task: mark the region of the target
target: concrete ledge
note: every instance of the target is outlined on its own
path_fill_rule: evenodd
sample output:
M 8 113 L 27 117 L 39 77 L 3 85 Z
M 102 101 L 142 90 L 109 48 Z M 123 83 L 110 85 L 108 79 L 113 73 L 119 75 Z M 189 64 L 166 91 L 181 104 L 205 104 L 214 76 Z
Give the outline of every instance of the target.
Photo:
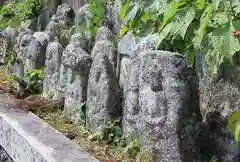
M 99 161 L 86 152 L 78 148 L 76 144 L 51 127 L 32 113 L 27 113 L 15 107 L 12 101 L 8 96 L 4 94 L 0 94 L 0 144 L 6 151 L 13 160 L 15 162 L 99 162 Z

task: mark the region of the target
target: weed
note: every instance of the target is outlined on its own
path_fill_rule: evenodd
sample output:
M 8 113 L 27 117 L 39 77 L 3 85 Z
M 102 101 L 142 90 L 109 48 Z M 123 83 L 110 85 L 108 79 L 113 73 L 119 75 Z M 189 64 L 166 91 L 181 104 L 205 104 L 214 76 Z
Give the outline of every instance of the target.
M 103 140 L 107 141 L 108 144 L 113 144 L 115 146 L 126 146 L 126 143 L 124 137 L 123 139 L 122 129 L 121 129 L 119 121 L 117 121 L 111 120 L 107 122 L 106 127 L 102 129 L 103 128 L 98 128 L 89 138 L 92 140 L 96 140 L 100 141 Z
M 129 143 L 125 148 L 125 152 L 131 157 L 135 157 L 139 154 L 140 150 L 140 144 L 138 139 L 133 140 L 135 141 L 129 142 Z
M 15 75 L 12 76 L 12 79 L 18 83 L 18 84 L 24 88 L 24 91 L 29 93 L 30 94 L 35 94 L 40 93 L 42 92 L 43 82 L 44 77 L 43 76 L 43 70 L 41 69 L 34 69 L 34 70 L 26 72 L 25 77 L 23 78 L 19 77 Z

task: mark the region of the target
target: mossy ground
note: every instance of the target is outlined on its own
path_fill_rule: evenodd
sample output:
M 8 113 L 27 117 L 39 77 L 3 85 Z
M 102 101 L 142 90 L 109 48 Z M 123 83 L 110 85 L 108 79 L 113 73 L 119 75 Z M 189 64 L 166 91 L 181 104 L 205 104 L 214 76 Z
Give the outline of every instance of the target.
M 88 136 L 92 134 L 82 125 L 76 125 L 65 117 L 63 112 L 63 108 L 58 104 L 45 101 L 38 95 L 32 95 L 25 98 L 18 98 L 10 82 L 10 78 L 6 76 L 3 70 L 0 71 L 0 89 L 4 90 L 18 102 L 22 102 L 21 106 L 34 113 L 64 135 L 77 143 L 79 147 L 88 152 L 102 162 L 151 162 L 151 160 L 141 160 L 136 157 L 130 157 L 126 152 L 124 148 L 120 147 L 116 147 L 106 143 L 106 141 L 92 141 Z

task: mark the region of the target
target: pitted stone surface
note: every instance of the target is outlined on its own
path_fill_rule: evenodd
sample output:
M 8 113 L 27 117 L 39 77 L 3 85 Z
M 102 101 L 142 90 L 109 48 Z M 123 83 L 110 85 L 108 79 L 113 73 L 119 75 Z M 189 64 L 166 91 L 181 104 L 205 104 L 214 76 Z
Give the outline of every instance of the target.
M 72 35 L 69 43 L 70 44 L 74 46 L 79 47 L 85 50 L 86 51 L 88 51 L 90 47 L 91 39 L 91 37 L 86 36 L 82 33 L 76 33 Z
M 138 43 L 138 38 L 135 36 L 130 32 L 128 33 L 119 41 L 118 45 L 118 49 L 117 49 L 119 54 L 124 55 L 126 55 L 131 56 L 133 52 L 134 48 L 136 48 L 136 47 Z
M 77 12 L 75 19 L 75 23 L 76 25 L 80 25 L 84 24 L 89 27 L 93 24 L 92 23 L 91 21 L 93 16 L 90 10 L 90 5 L 88 4 L 83 5 L 80 9 L 79 7 L 79 10 Z
M 87 88 L 89 72 L 91 67 L 92 61 L 92 59 L 90 55 L 85 51 L 81 48 L 75 46 L 71 44 L 66 47 L 62 57 L 62 62 L 65 67 L 69 71 L 71 71 L 70 76 L 66 77 L 72 79 L 65 83 L 66 91 L 64 108 L 67 115 L 77 122 L 83 122 L 83 120 L 81 117 L 82 113 L 81 106 L 86 102 L 87 96 Z
M 46 58 L 44 49 L 42 45 L 38 40 L 34 39 L 32 39 L 29 44 L 27 54 L 27 58 L 25 66 L 26 70 L 29 71 L 36 69 L 42 68 L 44 66 L 45 60 Z
M 61 97 L 59 98 L 58 85 L 59 87 L 60 71 L 61 61 L 62 53 L 64 49 L 58 42 L 53 42 L 49 44 L 47 49 L 46 52 L 46 58 L 44 72 L 43 92 L 43 97 L 44 97 L 51 100 L 60 100 L 61 102 Z
M 108 40 L 107 41 L 115 42 L 114 38 L 115 39 L 113 34 L 111 30 L 110 30 L 106 27 L 102 26 L 104 27 L 100 27 L 97 32 L 96 35 L 95 39 L 96 43 L 98 41 Z
M 240 92 L 236 85 L 230 83 L 223 80 L 220 81 L 216 83 L 212 84 L 210 82 L 208 79 L 202 79 L 200 83 L 200 95 L 201 111 L 204 118 L 205 119 L 207 114 L 210 112 L 219 112 L 227 119 L 229 119 L 234 112 L 238 112 L 240 109 Z
M 91 129 L 92 130 L 104 128 L 109 120 L 119 118 L 121 109 L 119 108 L 121 107 L 119 95 L 119 87 L 117 83 L 116 77 L 109 60 L 107 56 L 102 53 L 98 53 L 100 54 L 97 54 L 93 61 L 89 75 L 87 101 L 87 123 Z
M 158 35 L 157 34 L 153 34 L 148 36 L 147 36 L 140 39 L 139 42 L 135 48 L 133 49 L 131 57 L 133 59 L 138 56 L 138 54 L 146 50 L 154 50 L 156 49 L 156 45 L 158 37 Z
M 114 72 L 116 71 L 117 63 L 117 52 L 115 47 L 113 43 L 109 41 L 103 40 L 104 41 L 100 41 L 96 42 L 92 50 L 91 54 L 92 58 L 94 58 L 100 53 L 101 53 L 107 56 L 114 70 Z
M 52 21 L 50 21 L 46 27 L 46 29 L 44 29 L 48 32 L 50 32 L 55 36 L 59 35 L 58 34 L 58 31 L 63 25 L 58 22 Z
M 185 58 L 180 55 L 165 51 L 146 51 L 139 54 L 139 56 L 130 63 L 130 69 L 131 68 L 129 84 L 126 94 L 123 125 L 124 125 L 126 135 L 130 134 L 138 135 L 140 138 L 142 150 L 149 150 L 154 152 L 155 161 L 172 161 L 177 162 L 184 161 L 193 161 L 197 160 L 197 146 L 189 142 L 195 140 L 191 135 L 181 132 L 185 127 L 190 126 L 194 127 L 199 122 L 201 122 L 201 113 L 200 113 L 196 74 L 190 67 L 189 69 Z
M 65 3 L 60 5 L 59 5 L 57 9 L 56 14 L 52 17 L 52 21 L 56 21 L 62 23 L 64 25 L 68 25 L 66 26 L 71 25 L 69 26 L 73 25 L 75 16 L 74 10 L 67 4 Z
M 54 36 L 49 32 L 35 32 L 33 36 L 40 42 L 41 42 L 41 43 L 45 50 L 46 50 L 48 43 L 55 41 L 54 40 Z

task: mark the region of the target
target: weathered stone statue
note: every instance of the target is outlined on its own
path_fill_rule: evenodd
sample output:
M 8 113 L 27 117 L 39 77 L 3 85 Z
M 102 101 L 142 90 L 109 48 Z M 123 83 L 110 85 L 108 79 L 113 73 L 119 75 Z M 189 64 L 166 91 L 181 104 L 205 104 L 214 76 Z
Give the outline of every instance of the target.
M 240 74 L 239 67 L 231 61 L 226 61 L 221 64 L 216 74 L 211 79 L 210 74 L 210 68 L 204 54 L 199 53 L 196 62 L 196 68 L 199 75 L 200 81 L 199 87 L 200 93 L 200 104 L 201 112 L 203 116 L 203 120 L 209 124 L 210 128 L 210 136 L 212 148 L 210 152 L 217 157 L 219 161 L 226 162 L 236 162 L 240 160 L 236 158 L 239 153 L 239 147 L 227 127 L 227 122 L 230 118 L 235 112 L 239 112 L 240 108 L 239 103 L 240 105 L 240 90 L 239 92 L 240 84 L 239 85 Z
M 17 38 L 16 39 L 15 50 L 17 53 L 18 58 L 22 61 L 24 66 L 25 66 L 27 57 L 28 49 L 29 45 L 33 39 L 35 39 L 32 34 L 29 34 L 24 32 L 20 32 Z M 24 72 L 26 70 L 25 68 Z
M 56 14 L 53 15 L 50 21 L 46 27 L 46 31 L 51 32 L 55 37 L 55 39 L 65 47 L 66 47 L 69 42 L 68 34 L 69 36 L 68 30 L 70 31 L 71 26 L 75 24 L 74 23 L 75 14 L 73 10 L 69 5 L 64 3 L 64 4 L 59 5 L 57 9 Z
M 190 126 L 194 127 L 197 123 L 201 122 L 201 113 L 200 113 L 196 74 L 190 67 L 189 69 L 185 58 L 180 55 L 165 51 L 144 51 L 131 61 L 130 66 L 131 71 L 130 74 L 129 85 L 126 94 L 124 109 L 123 125 L 125 134 L 135 135 L 140 137 L 142 151 L 153 151 L 153 159 L 156 161 L 173 161 L 177 162 L 182 161 L 197 161 L 197 156 L 193 153 L 197 149 L 195 145 L 189 145 L 189 135 L 182 133 L 186 126 Z
M 79 46 L 75 46 L 71 44 L 69 44 L 66 48 L 63 54 L 62 61 L 63 64 L 66 69 L 72 73 L 68 74 L 67 73 L 69 80 L 65 83 L 66 88 L 65 101 L 64 108 L 67 115 L 77 122 L 82 122 L 81 113 L 81 106 L 86 102 L 87 96 L 87 91 L 88 77 L 91 66 L 92 60 L 91 56 Z
M 107 56 L 103 53 L 100 53 L 95 56 L 90 72 L 88 84 L 87 105 L 87 123 L 91 129 L 92 130 L 104 128 L 106 123 L 110 120 L 113 119 L 120 117 L 120 113 L 121 109 L 119 94 L 119 87 L 111 64 Z
M 61 102 L 61 98 L 58 98 L 59 95 L 58 88 L 60 76 L 60 69 L 61 63 L 62 53 L 64 49 L 58 42 L 53 42 L 49 44 L 46 51 L 46 58 L 44 72 L 43 94 L 43 97 L 49 99 L 56 100 L 60 100 Z
M 137 37 L 135 37 L 132 33 L 128 33 L 119 41 L 117 50 L 119 57 L 119 59 L 117 67 L 117 77 L 119 80 L 119 84 L 122 89 L 126 84 L 127 79 L 128 81 L 129 67 L 129 63 L 131 59 L 131 57 L 135 48 L 136 48 L 138 41 Z
M 99 28 L 96 34 L 95 39 L 96 43 L 97 41 L 101 41 L 105 40 L 110 41 L 114 43 L 115 43 L 116 39 L 115 41 L 115 37 L 111 30 L 104 26 L 103 26 Z
M 58 88 L 59 96 L 60 98 L 64 98 L 66 95 L 66 94 L 67 88 L 66 90 L 67 83 L 69 83 L 72 79 L 72 70 L 69 69 L 66 65 L 62 63 L 60 67 L 60 78 Z M 67 50 L 64 50 L 63 53 L 64 56 L 67 57 L 69 53 L 68 50 L 72 50 L 74 51 L 75 48 L 79 49 L 80 47 L 82 50 L 87 48 L 88 41 L 89 40 L 85 38 L 83 34 L 79 33 L 77 33 L 71 36 L 70 43 L 68 48 L 66 48 Z M 65 53 L 66 51 L 66 55 Z M 61 96 L 63 97 L 60 97 Z
M 91 21 L 93 16 L 90 10 L 90 5 L 88 4 L 83 5 L 81 8 L 78 9 L 78 10 L 75 17 L 75 24 L 76 26 L 80 26 L 84 24 L 85 25 L 89 27 L 91 27 L 93 23 Z
M 49 43 L 54 41 L 54 36 L 49 32 L 35 32 L 33 35 L 36 39 L 37 40 L 41 43 L 44 49 L 44 52 L 46 52 L 47 47 Z
M 25 65 L 26 70 L 29 71 L 36 69 L 38 69 L 43 68 L 45 61 L 45 53 L 44 49 L 42 45 L 38 40 L 34 39 L 33 38 L 30 42 L 30 43 L 28 47 L 27 55 L 27 59 Z
M 72 26 L 74 22 L 75 15 L 74 11 L 68 4 L 64 3 L 60 5 L 59 5 L 57 9 L 55 16 L 54 14 L 51 20 L 54 21 L 55 21 L 67 26 Z
M 98 53 L 104 53 L 108 58 L 111 64 L 114 71 L 114 73 L 116 73 L 117 61 L 117 50 L 114 44 L 114 37 L 111 31 L 105 27 L 100 27 L 102 28 L 99 28 L 97 33 L 96 36 L 96 42 L 91 52 L 91 55 L 94 59 Z

